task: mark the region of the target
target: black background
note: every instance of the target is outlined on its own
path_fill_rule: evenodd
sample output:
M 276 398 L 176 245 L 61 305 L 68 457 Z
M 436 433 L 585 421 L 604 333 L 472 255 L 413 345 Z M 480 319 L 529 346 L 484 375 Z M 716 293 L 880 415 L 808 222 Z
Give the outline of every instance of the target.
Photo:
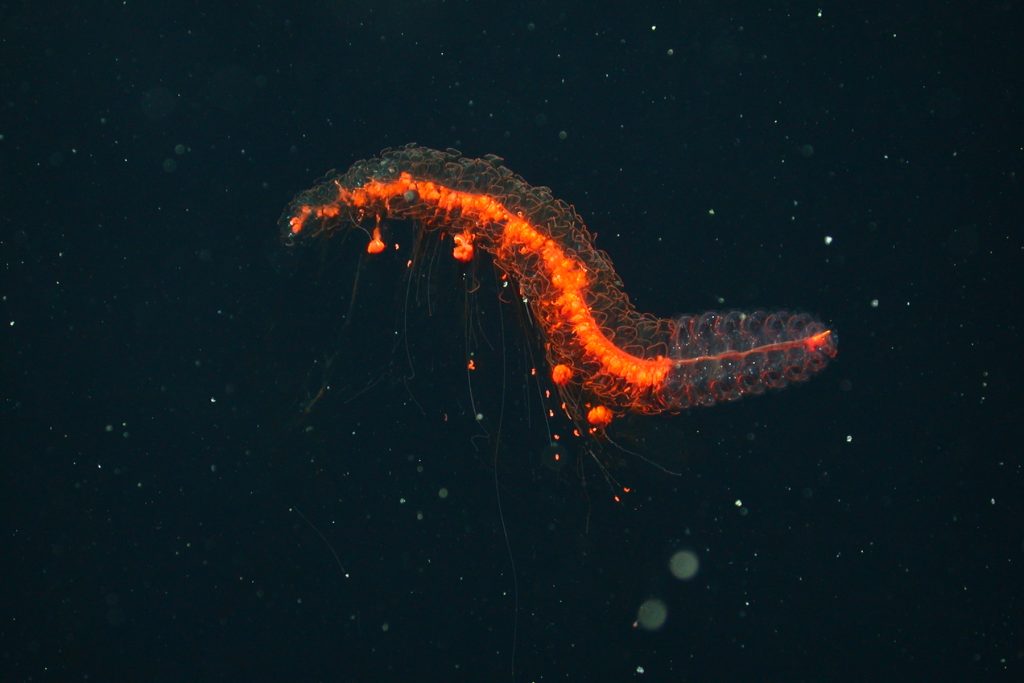
M 8 3 L 0 7 L 0 204 L 2 218 L 3 620 L 0 624 L 0 680 L 524 680 L 989 680 L 1020 677 L 1022 528 L 1020 419 L 1020 188 L 1019 3 L 896 2 L 424 3 Z M 467 271 L 444 255 L 407 297 L 401 257 L 358 266 L 359 242 L 289 250 L 278 242 L 277 219 L 290 198 L 328 170 L 408 142 L 505 157 L 510 168 L 574 204 L 613 259 L 635 303 L 663 315 L 723 308 L 793 307 L 818 313 L 840 332 L 840 357 L 820 378 L 776 395 L 663 419 L 623 420 L 617 435 L 641 454 L 609 459 L 610 474 L 634 491 L 617 505 L 598 467 L 575 445 L 576 463 L 556 473 L 540 465 L 549 433 L 529 370 L 535 349 L 516 302 L 501 304 L 485 260 Z M 691 582 L 673 579 L 666 563 L 678 549 L 696 552 L 701 570 Z M 669 612 L 660 630 L 633 627 L 640 604 L 653 597 Z M 466 349 L 480 353 L 480 369 L 467 384 Z M 303 405 L 325 383 L 331 387 L 307 414 Z M 349 318 L 353 278 L 359 271 L 359 295 Z

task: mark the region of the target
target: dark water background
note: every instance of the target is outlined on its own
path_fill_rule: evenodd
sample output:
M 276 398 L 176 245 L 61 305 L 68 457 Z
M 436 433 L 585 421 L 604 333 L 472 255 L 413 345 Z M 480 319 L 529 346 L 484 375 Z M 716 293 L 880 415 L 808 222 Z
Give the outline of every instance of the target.
M 3 588 L 0 681 L 258 681 L 512 680 L 525 681 L 666 681 L 1017 680 L 1022 663 L 1022 466 L 1020 430 L 1020 3 L 502 3 L 454 2 L 221 4 L 6 3 L 0 7 L 0 131 Z M 480 292 L 467 297 L 464 272 L 441 254 L 429 279 L 407 298 L 400 258 L 359 266 L 357 243 L 288 251 L 278 241 L 276 221 L 290 198 L 327 170 L 408 142 L 504 156 L 512 169 L 574 204 L 609 253 L 638 306 L 665 315 L 724 308 L 789 307 L 818 313 L 840 332 L 840 358 L 814 382 L 775 395 L 662 420 L 623 421 L 619 437 L 678 477 L 629 456 L 609 459 L 610 474 L 634 490 L 617 506 L 598 467 L 586 457 L 556 473 L 541 464 L 549 433 L 529 370 L 536 353 L 515 302 L 501 304 L 486 263 L 477 264 Z M 667 564 L 676 551 L 694 552 L 701 568 L 691 581 L 673 579 Z M 635 628 L 639 608 L 651 599 L 668 613 L 660 629 Z M 469 347 L 482 359 L 470 388 L 463 365 Z M 326 382 L 332 387 L 307 414 L 301 407 Z M 360 294 L 346 325 L 355 271 Z

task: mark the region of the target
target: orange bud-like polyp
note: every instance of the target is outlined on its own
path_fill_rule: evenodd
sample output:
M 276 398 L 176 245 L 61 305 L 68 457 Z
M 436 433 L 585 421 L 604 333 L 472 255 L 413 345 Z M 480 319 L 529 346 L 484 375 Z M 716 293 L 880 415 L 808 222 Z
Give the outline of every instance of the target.
M 385 250 L 385 243 L 383 242 L 381 232 L 379 227 L 375 227 L 373 231 L 371 240 L 368 244 L 366 250 L 368 254 L 378 254 Z
M 468 262 L 472 259 L 474 251 L 473 242 L 473 234 L 467 230 L 454 236 L 454 240 L 456 245 L 453 251 L 453 257 L 460 262 Z
M 573 374 L 571 369 L 568 365 L 562 364 L 557 364 L 552 368 L 551 375 L 552 381 L 558 386 L 562 386 L 568 383 L 571 379 Z
M 611 422 L 614 416 L 611 410 L 605 406 L 599 405 L 589 409 L 587 416 L 588 422 L 595 427 L 603 428 L 608 426 Z

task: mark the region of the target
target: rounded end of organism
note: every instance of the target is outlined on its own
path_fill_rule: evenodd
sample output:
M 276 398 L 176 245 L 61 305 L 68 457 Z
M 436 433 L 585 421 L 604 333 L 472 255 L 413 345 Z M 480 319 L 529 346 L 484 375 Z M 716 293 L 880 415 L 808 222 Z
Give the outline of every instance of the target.
M 807 338 L 805 345 L 809 351 L 822 353 L 830 358 L 834 358 L 838 352 L 838 336 L 833 329 L 825 329 Z
M 282 243 L 286 246 L 293 246 L 299 241 L 299 237 L 304 231 L 306 227 L 306 223 L 312 213 L 310 207 L 303 205 L 295 207 L 291 207 L 283 214 L 279 220 L 279 224 L 281 239 Z

